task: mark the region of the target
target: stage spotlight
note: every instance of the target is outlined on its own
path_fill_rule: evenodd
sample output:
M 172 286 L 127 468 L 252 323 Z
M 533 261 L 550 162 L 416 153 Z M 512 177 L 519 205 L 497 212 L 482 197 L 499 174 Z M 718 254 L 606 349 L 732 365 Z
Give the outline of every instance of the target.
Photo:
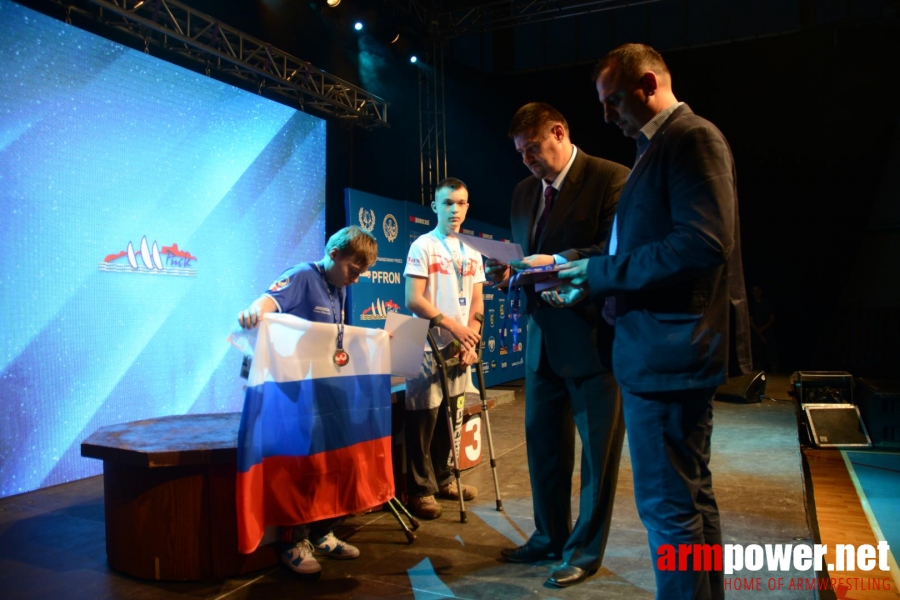
M 417 59 L 418 60 L 416 55 L 412 55 L 410 58 L 410 62 L 414 64 L 417 63 Z
M 363 25 L 361 22 L 357 21 L 354 26 L 354 28 L 356 31 L 360 31 L 363 29 Z
M 326 3 L 328 6 L 333 8 L 338 6 L 340 4 L 341 0 L 326 0 Z

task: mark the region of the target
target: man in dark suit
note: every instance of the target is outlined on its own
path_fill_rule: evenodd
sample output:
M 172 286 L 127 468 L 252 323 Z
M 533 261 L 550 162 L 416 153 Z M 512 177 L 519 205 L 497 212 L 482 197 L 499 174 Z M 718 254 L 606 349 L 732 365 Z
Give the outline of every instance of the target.
M 647 530 L 657 586 L 657 598 L 723 598 L 725 585 L 721 572 L 660 570 L 657 560 L 670 546 L 677 551 L 680 544 L 722 544 L 719 516 L 709 468 L 713 397 L 716 387 L 725 382 L 730 359 L 735 374 L 750 371 L 749 320 L 742 270 L 735 170 L 730 147 L 720 131 L 674 98 L 669 70 L 656 50 L 641 44 L 628 44 L 612 51 L 596 66 L 595 80 L 606 121 L 618 125 L 626 136 L 637 139 L 639 156 L 620 197 L 607 255 L 571 263 L 560 275 L 588 288 L 595 302 L 608 296 L 607 309 L 614 306 L 615 324 L 613 367 L 622 392 L 638 512 Z M 586 293 L 582 288 L 546 293 L 545 300 L 568 307 Z
M 589 303 L 561 311 L 544 304 L 531 286 L 525 290 L 526 336 L 526 438 L 536 531 L 524 546 L 501 551 L 509 562 L 535 562 L 551 558 L 564 561 L 553 572 L 547 583 L 559 587 L 577 584 L 599 568 L 608 535 L 623 435 L 620 397 L 610 370 L 611 330 L 599 317 L 599 310 Z M 629 171 L 621 165 L 588 155 L 572 145 L 566 120 L 552 105 L 533 103 L 523 106 L 513 118 L 509 133 L 532 175 L 518 184 L 514 191 L 511 209 L 512 237 L 529 257 L 522 266 L 536 266 L 580 258 L 602 252 L 618 197 Z M 574 458 L 574 432 L 576 427 L 582 443 L 580 512 L 573 528 L 570 505 Z M 510 274 L 507 267 L 488 261 L 488 275 L 499 282 Z M 605 350 L 606 362 L 602 362 L 599 350 Z

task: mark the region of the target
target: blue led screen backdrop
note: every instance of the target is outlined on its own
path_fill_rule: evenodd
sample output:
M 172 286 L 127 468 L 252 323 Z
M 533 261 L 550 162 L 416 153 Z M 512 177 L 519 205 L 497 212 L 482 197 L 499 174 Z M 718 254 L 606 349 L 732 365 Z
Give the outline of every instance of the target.
M 80 442 L 101 426 L 165 415 L 240 411 L 243 395 L 239 353 L 226 343 L 239 311 L 264 291 L 290 264 L 321 258 L 324 241 L 325 185 L 325 125 L 322 120 L 114 43 L 4 0 L 0 0 L 0 304 L 5 322 L 0 342 L 0 498 L 100 473 L 101 461 L 80 457 Z

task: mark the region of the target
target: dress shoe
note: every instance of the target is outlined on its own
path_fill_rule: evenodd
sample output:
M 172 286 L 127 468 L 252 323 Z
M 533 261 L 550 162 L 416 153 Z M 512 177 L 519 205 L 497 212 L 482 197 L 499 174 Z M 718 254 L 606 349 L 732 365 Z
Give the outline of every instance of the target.
M 556 587 L 566 587 L 578 584 L 597 572 L 597 568 L 586 570 L 569 564 L 564 562 L 555 570 L 547 580 L 547 584 Z
M 459 491 L 456 482 L 454 481 L 440 488 L 438 495 L 441 498 L 459 501 Z M 463 498 L 466 501 L 474 500 L 477 495 L 477 489 L 473 486 L 469 486 L 462 484 Z
M 531 548 L 527 545 L 520 546 L 513 548 L 505 548 L 500 551 L 502 557 L 508 562 L 521 563 L 531 563 L 549 559 L 552 557 L 548 551 L 541 551 Z

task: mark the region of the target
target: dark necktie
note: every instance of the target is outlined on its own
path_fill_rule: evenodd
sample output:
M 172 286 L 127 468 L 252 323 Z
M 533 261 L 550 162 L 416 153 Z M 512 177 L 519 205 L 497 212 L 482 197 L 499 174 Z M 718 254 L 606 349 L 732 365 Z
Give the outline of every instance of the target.
M 538 220 L 534 235 L 534 240 L 535 246 L 540 239 L 543 230 L 549 220 L 549 217 L 556 194 L 557 190 L 551 186 L 547 186 L 544 192 L 544 207 Z

